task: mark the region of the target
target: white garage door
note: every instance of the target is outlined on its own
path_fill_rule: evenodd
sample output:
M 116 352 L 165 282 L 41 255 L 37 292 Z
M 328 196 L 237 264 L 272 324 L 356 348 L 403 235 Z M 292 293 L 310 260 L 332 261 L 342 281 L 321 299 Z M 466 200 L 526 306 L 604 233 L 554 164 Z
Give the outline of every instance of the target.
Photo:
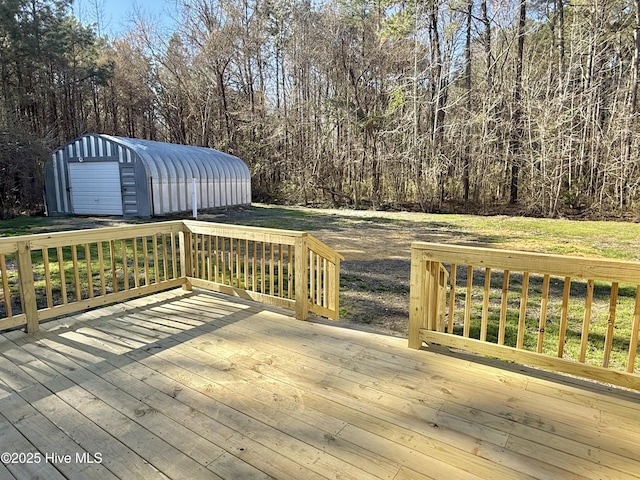
M 74 214 L 101 215 L 123 215 L 121 188 L 119 166 L 118 162 L 88 162 L 86 163 L 69 163 L 69 177 L 73 210 Z

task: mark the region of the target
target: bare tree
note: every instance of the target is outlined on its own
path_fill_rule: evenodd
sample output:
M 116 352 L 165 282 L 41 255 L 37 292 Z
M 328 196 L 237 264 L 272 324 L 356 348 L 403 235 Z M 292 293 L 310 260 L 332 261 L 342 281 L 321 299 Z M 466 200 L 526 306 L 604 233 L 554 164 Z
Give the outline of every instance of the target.
M 509 146 L 509 154 L 511 158 L 510 193 L 510 203 L 515 204 L 518 200 L 518 195 L 520 168 L 522 161 L 522 138 L 524 134 L 522 122 L 522 79 L 524 48 L 526 19 L 526 0 L 520 0 L 519 13 L 517 31 L 517 46 L 513 102 L 513 112 L 511 118 L 511 134 Z

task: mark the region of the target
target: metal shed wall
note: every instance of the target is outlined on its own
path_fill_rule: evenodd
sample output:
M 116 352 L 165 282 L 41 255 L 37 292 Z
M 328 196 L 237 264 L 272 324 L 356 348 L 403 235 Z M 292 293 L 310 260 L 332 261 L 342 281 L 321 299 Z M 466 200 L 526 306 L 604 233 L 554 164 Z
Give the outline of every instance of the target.
M 251 204 L 250 172 L 245 164 L 239 158 L 208 148 L 171 144 L 152 141 L 93 134 L 87 134 L 56 150 L 45 168 L 46 199 L 49 212 L 53 215 L 60 214 L 86 213 L 88 206 L 74 209 L 73 200 L 84 198 L 74 194 L 69 174 L 71 164 L 89 164 L 99 162 L 115 162 L 119 165 L 122 211 L 125 216 L 150 216 L 192 210 L 192 181 L 195 179 L 198 209 Z M 86 170 L 84 166 L 74 165 L 73 172 Z M 100 178 L 93 178 L 104 191 Z M 100 198 L 94 198 L 95 202 L 100 203 Z M 100 214 L 100 208 L 94 214 Z

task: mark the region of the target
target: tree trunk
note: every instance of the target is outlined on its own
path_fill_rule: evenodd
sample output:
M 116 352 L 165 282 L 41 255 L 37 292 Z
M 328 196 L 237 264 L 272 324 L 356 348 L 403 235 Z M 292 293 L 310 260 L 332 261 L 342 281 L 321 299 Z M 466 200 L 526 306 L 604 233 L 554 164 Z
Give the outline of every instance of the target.
M 484 26 L 483 39 L 485 53 L 486 75 L 486 82 L 487 92 L 491 92 L 493 88 L 493 77 L 492 75 L 493 65 L 491 43 L 491 26 L 489 16 L 488 18 L 487 0 L 481 0 L 481 14 L 482 22 Z
M 471 56 L 473 0 L 469 0 L 467 7 L 467 24 L 465 50 L 465 83 L 466 105 L 466 137 L 463 164 L 463 196 L 465 204 L 469 201 L 470 183 L 471 142 L 471 111 L 472 107 L 471 96 Z
M 523 62 L 526 16 L 526 0 L 520 0 L 520 10 L 517 34 L 517 51 L 514 96 L 513 100 L 514 104 L 512 118 L 512 131 L 510 145 L 511 167 L 510 198 L 510 203 L 515 205 L 518 201 L 519 177 L 522 158 L 522 138 L 523 134 L 522 123 L 522 80 Z
M 564 4 L 564 0 L 556 0 L 556 7 L 558 15 L 558 38 L 559 60 L 559 83 L 561 87 L 566 73 L 565 54 L 565 33 Z
M 633 144 L 633 139 L 635 128 L 638 122 L 638 87 L 640 79 L 640 0 L 635 0 L 635 16 L 634 47 L 634 54 L 633 59 L 630 101 L 629 124 L 627 130 L 625 162 L 625 174 L 632 162 Z M 622 180 L 623 183 L 621 195 L 622 199 L 622 205 L 627 204 L 629 199 L 627 198 L 629 178 L 626 174 Z

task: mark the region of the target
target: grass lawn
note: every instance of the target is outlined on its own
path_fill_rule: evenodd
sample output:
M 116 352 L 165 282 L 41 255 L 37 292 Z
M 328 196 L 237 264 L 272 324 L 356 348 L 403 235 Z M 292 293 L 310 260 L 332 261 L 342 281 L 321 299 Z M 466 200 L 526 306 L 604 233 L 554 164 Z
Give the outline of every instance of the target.
M 413 230 L 416 237 L 426 232 L 457 238 L 462 243 L 476 243 L 501 248 L 571 255 L 640 260 L 640 224 L 615 221 L 585 221 L 499 216 L 485 216 L 342 210 L 304 208 L 256 204 L 251 207 L 212 213 L 200 213 L 199 220 L 227 223 L 242 223 L 248 225 L 297 230 L 338 232 L 350 229 L 374 229 Z M 53 218 L 49 217 L 19 217 L 11 220 L 0 221 L 0 237 L 113 225 L 126 223 L 121 219 L 78 217 Z M 135 219 L 133 223 L 167 220 L 171 218 L 155 218 L 151 219 Z
M 411 241 L 417 241 L 470 245 L 578 256 L 611 258 L 640 261 L 640 224 L 602 221 L 582 221 L 499 216 L 484 216 L 316 209 L 255 204 L 251 207 L 199 214 L 199 220 L 308 231 L 345 255 L 341 278 L 341 323 L 350 326 L 361 325 L 399 335 L 406 335 L 408 320 L 409 264 Z M 123 219 L 71 218 L 20 218 L 0 223 L 0 236 L 7 236 L 123 224 Z M 590 363 L 601 364 L 604 338 L 608 326 L 610 285 L 595 283 L 587 358 Z M 620 285 L 616 311 L 615 331 L 617 338 L 611 361 L 618 368 L 624 365 L 629 342 L 635 298 L 635 286 Z M 578 338 L 583 324 L 586 283 L 575 281 L 572 286 L 565 354 L 575 358 L 580 347 Z M 563 278 L 550 278 L 550 299 L 544 336 L 544 352 L 551 354 L 557 353 Z M 537 339 L 542 291 L 542 277 L 531 276 L 528 293 L 525 346 L 535 349 Z M 514 344 L 520 307 L 521 277 L 514 273 L 510 281 L 506 344 Z M 494 271 L 491 280 L 488 338 L 497 337 L 497 326 L 502 284 L 502 272 Z M 474 277 L 471 335 L 479 336 L 484 276 L 482 271 L 476 270 Z M 463 319 L 466 284 L 465 270 L 458 272 L 454 321 L 459 329 Z M 159 218 L 134 222 L 168 220 Z M 79 260 L 83 261 L 83 252 L 79 252 Z

